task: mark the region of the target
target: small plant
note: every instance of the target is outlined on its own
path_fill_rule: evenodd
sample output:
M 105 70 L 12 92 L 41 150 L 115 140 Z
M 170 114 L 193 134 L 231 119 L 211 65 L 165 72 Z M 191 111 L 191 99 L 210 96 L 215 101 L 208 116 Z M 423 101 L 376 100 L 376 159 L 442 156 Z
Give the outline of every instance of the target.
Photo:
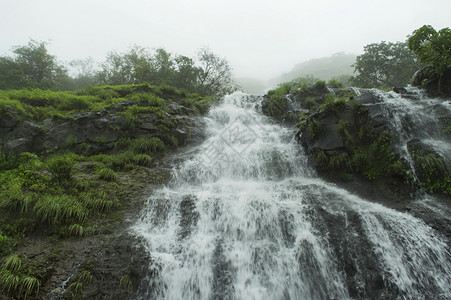
M 19 257 L 18 255 L 14 254 L 8 257 L 2 267 L 14 273 L 18 272 L 21 269 L 22 265 L 22 261 Z
M 72 294 L 73 299 L 77 298 L 77 297 L 82 291 L 84 287 L 90 284 L 93 278 L 93 277 L 90 272 L 90 271 L 85 270 L 77 274 L 77 275 L 69 286 L 69 290 L 73 291 Z
M 315 137 L 320 134 L 321 128 L 321 123 L 315 118 L 310 118 L 308 122 L 307 129 L 306 129 L 309 134 L 313 137 Z
M 64 195 L 45 195 L 38 200 L 35 206 L 35 213 L 41 220 L 50 224 L 59 224 L 62 222 L 83 222 L 88 216 L 89 212 L 75 197 L 68 195 L 62 194 Z
M 320 110 L 324 110 L 330 112 L 337 112 L 344 109 L 346 104 L 346 98 L 342 97 L 337 99 L 330 94 L 325 95 L 325 99 L 323 104 L 319 106 Z
M 0 257 L 4 256 L 10 253 L 11 252 L 11 248 L 13 245 L 13 239 L 3 234 L 0 230 Z
M 134 156 L 134 161 L 137 165 L 146 167 L 150 167 L 152 163 L 152 157 L 148 155 L 144 154 L 138 154 Z
M 38 293 L 39 295 L 40 285 L 40 281 L 36 278 L 32 276 L 26 275 L 21 278 L 21 285 L 20 290 L 21 290 L 25 291 L 24 298 L 25 299 L 33 293 L 35 293 L 37 297 Z
M 69 135 L 66 139 L 65 143 L 63 144 L 62 148 L 67 149 L 71 148 L 71 147 L 75 146 L 78 141 L 77 137 L 73 135 Z
M 131 142 L 131 148 L 135 153 L 150 154 L 155 153 L 161 151 L 165 149 L 165 145 L 162 140 L 156 137 L 151 137 L 153 138 L 148 138 L 136 139 Z
M 328 159 L 329 161 L 327 154 L 321 149 L 317 149 L 315 148 L 313 152 L 314 159 L 316 163 L 320 168 L 325 168 L 327 165 L 328 167 Z
M 48 171 L 52 174 L 52 178 L 58 181 L 66 180 L 70 180 L 72 175 L 74 164 L 75 164 L 74 155 L 68 154 L 59 154 L 54 156 L 46 162 L 46 166 Z
M 115 181 L 119 178 L 118 177 L 117 173 L 113 170 L 109 168 L 103 167 L 96 172 L 98 178 L 107 181 Z
M 21 258 L 18 255 L 14 254 L 8 257 L 5 261 L 0 271 L 0 291 L 9 293 L 10 294 L 22 294 L 24 291 L 23 299 L 27 299 L 27 297 L 33 293 L 39 294 L 40 285 L 40 281 L 34 276 L 30 275 L 31 271 L 28 267 L 24 265 Z
M 129 275 L 127 274 L 121 277 L 119 287 L 127 291 L 127 292 L 131 292 L 132 290 L 132 282 Z
M 344 88 L 344 84 L 343 83 L 338 81 L 334 79 L 332 79 L 328 81 L 327 85 L 332 88 Z

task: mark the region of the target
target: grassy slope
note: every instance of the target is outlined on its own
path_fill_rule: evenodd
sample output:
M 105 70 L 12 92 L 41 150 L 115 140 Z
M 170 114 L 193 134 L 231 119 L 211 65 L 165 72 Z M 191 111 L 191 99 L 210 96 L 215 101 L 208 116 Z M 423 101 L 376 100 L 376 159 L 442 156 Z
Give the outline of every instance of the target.
M 205 113 L 216 99 L 212 97 L 201 97 L 168 87 L 157 87 L 144 84 L 132 86 L 101 86 L 88 88 L 77 92 L 60 92 L 44 91 L 40 89 L 0 91 L 0 115 L 8 114 L 14 118 L 31 120 L 39 124 L 45 119 L 55 117 L 70 119 L 76 113 L 101 110 L 126 101 L 137 103 L 118 113 L 124 115 L 127 122 L 127 130 L 123 132 L 124 138 L 117 142 L 109 153 L 96 153 L 92 155 L 83 155 L 82 149 L 76 154 L 68 151 L 69 147 L 52 149 L 46 153 L 22 153 L 18 155 L 0 152 L 0 293 L 20 298 L 37 295 L 52 275 L 48 272 L 46 259 L 38 261 L 26 257 L 20 248 L 29 237 L 42 236 L 60 242 L 69 239 L 98 235 L 112 230 L 121 220 L 123 213 L 136 205 L 130 195 L 138 196 L 147 182 L 160 183 L 166 180 L 164 173 L 153 171 L 153 162 L 163 157 L 163 151 L 169 151 L 177 146 L 175 139 L 168 138 L 164 141 L 156 137 L 134 139 L 130 133 L 138 121 L 138 113 L 143 111 L 158 115 L 162 125 L 175 126 L 167 113 L 167 103 L 175 102 L 186 107 L 194 115 Z M 70 292 L 74 295 L 81 293 L 84 281 L 85 287 L 91 280 L 92 274 L 82 269 L 70 285 Z

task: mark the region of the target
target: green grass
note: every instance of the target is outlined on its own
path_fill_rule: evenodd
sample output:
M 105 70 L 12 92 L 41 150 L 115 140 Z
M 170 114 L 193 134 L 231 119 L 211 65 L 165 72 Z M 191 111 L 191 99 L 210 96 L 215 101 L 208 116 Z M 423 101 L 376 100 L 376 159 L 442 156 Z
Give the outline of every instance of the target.
M 97 178 L 108 181 L 117 181 L 118 177 L 117 173 L 113 170 L 109 168 L 103 167 L 96 171 L 96 175 L 99 177 Z
M 345 109 L 347 99 L 343 97 L 339 98 L 336 98 L 330 94 L 327 94 L 324 99 L 324 103 L 319 106 L 319 110 L 324 110 L 330 112 L 337 112 L 341 110 Z
M 38 121 L 54 117 L 71 118 L 75 113 L 91 111 L 99 111 L 126 101 L 130 101 L 138 103 L 138 107 L 145 107 L 152 108 L 154 112 L 162 116 L 164 111 L 166 111 L 166 102 L 174 99 L 184 105 L 186 105 L 198 114 L 202 114 L 206 112 L 210 106 L 217 102 L 217 97 L 200 97 L 195 94 L 190 94 L 171 87 L 158 87 L 145 84 L 138 85 L 128 85 L 110 86 L 106 85 L 91 87 L 75 92 L 59 92 L 47 90 L 33 89 L 9 90 L 0 90 L 0 115 L 5 114 L 13 115 L 15 111 L 22 118 L 26 117 Z
M 33 271 L 32 268 L 22 261 L 22 260 L 16 253 L 7 257 L 0 270 L 0 291 L 5 292 L 10 295 L 13 295 L 17 297 L 22 299 L 26 299 L 34 293 L 37 296 L 39 292 L 41 284 L 41 281 L 33 275 Z
M 60 239 L 71 237 L 81 238 L 103 232 L 109 225 L 104 225 L 115 215 L 121 212 L 120 208 L 131 204 L 120 197 L 131 184 L 129 180 L 141 180 L 136 176 L 152 165 L 154 159 L 167 150 L 178 146 L 178 141 L 172 134 L 173 130 L 184 124 L 169 110 L 173 103 L 184 105 L 183 113 L 196 115 L 203 114 L 218 101 L 218 97 L 202 97 L 166 86 L 158 87 L 143 84 L 139 85 L 103 86 L 90 87 L 76 92 L 57 92 L 34 89 L 27 89 L 12 91 L 0 91 L 0 118 L 28 119 L 42 126 L 43 120 L 51 118 L 57 123 L 73 118 L 80 113 L 105 110 L 106 114 L 116 114 L 119 120 L 126 122 L 128 129 L 122 124 L 110 128 L 124 137 L 99 150 L 99 144 L 106 144 L 106 136 L 98 136 L 94 141 L 82 140 L 74 135 L 69 135 L 61 142 L 61 146 L 39 154 L 29 153 L 14 154 L 5 152 L 0 147 L 0 261 L 2 265 L 0 271 L 0 292 L 12 298 L 20 299 L 38 297 L 39 292 L 48 279 L 47 270 L 34 261 L 13 253 L 20 252 L 20 240 L 38 233 Z M 138 129 L 143 113 L 155 115 L 155 127 L 158 137 L 136 139 L 131 133 Z M 71 284 L 72 293 L 76 295 L 93 280 L 90 273 L 80 273 Z M 129 283 L 124 279 L 122 284 L 129 289 Z
M 76 197 L 69 195 L 45 195 L 37 201 L 34 209 L 36 214 L 41 220 L 50 224 L 58 224 L 72 222 L 84 222 L 87 218 L 89 214 L 88 210 Z
M 413 152 L 412 156 L 416 166 L 419 184 L 422 188 L 431 193 L 440 193 L 447 194 L 451 195 L 451 173 L 447 169 L 444 159 L 433 152 L 421 154 L 417 152 Z
M 165 150 L 166 146 L 162 140 L 156 137 L 152 137 L 154 138 L 148 138 L 136 139 L 131 142 L 130 146 L 132 150 L 136 153 L 145 154 L 151 154 L 159 152 Z
M 47 170 L 51 173 L 53 179 L 59 181 L 68 180 L 72 177 L 73 169 L 77 156 L 72 154 L 66 155 L 68 154 L 60 154 L 54 156 L 49 159 L 46 163 Z
M 131 279 L 129 275 L 127 274 L 123 276 L 122 276 L 120 280 L 119 287 L 127 291 L 127 292 L 131 292 L 133 287 Z
M 72 297 L 75 299 L 83 291 L 84 287 L 88 286 L 91 282 L 93 278 L 91 272 L 87 270 L 83 270 L 74 277 L 70 282 L 71 282 L 68 288 L 72 291 Z

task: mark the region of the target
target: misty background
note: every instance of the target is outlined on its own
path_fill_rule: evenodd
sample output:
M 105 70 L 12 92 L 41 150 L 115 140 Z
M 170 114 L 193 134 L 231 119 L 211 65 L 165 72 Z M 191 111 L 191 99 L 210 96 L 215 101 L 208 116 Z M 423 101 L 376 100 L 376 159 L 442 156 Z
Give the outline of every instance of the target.
M 240 1 L 236 0 L 220 1 L 195 0 L 189 1 L 146 1 L 142 0 L 120 1 L 60 1 L 54 0 L 32 1 L 23 0 L 3 1 L 0 13 L 0 56 L 9 55 L 14 46 L 24 45 L 31 39 L 48 42 L 48 51 L 67 65 L 71 61 L 90 57 L 96 62 L 102 62 L 110 51 L 124 52 L 136 45 L 148 48 L 163 48 L 176 54 L 193 56 L 200 47 L 208 47 L 219 56 L 227 59 L 232 67 L 234 76 L 239 84 L 258 89 L 275 86 L 279 83 L 304 75 L 311 74 L 326 81 L 334 76 L 354 73 L 351 65 L 367 44 L 383 41 L 393 42 L 406 40 L 406 34 L 425 24 L 440 28 L 449 26 L 449 14 L 451 2 L 446 0 L 424 1 L 381 1 L 357 0 L 335 1 L 330 0 L 312 1 Z

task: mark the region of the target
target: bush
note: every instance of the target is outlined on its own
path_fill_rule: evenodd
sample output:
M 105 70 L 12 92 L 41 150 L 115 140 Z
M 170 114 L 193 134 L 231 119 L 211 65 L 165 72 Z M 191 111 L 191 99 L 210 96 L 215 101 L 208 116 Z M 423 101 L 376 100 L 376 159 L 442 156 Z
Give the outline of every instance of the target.
M 117 173 L 113 170 L 109 168 L 104 167 L 104 168 L 99 169 L 96 173 L 99 179 L 105 180 L 108 181 L 116 181 L 118 177 Z
M 165 145 L 163 141 L 160 139 L 156 137 L 151 137 L 153 138 L 145 138 L 133 140 L 130 145 L 132 150 L 137 153 L 146 154 L 150 154 L 155 153 L 159 151 L 163 151 L 165 149 Z
M 79 202 L 77 198 L 69 195 L 45 195 L 36 202 L 35 208 L 35 212 L 38 217 L 43 221 L 53 225 L 62 223 L 67 222 L 83 222 L 88 216 L 88 210 Z
M 58 181 L 65 180 L 70 180 L 72 175 L 75 159 L 74 160 L 75 155 L 71 154 L 61 154 L 54 156 L 46 162 L 47 169 L 51 174 L 53 179 Z

